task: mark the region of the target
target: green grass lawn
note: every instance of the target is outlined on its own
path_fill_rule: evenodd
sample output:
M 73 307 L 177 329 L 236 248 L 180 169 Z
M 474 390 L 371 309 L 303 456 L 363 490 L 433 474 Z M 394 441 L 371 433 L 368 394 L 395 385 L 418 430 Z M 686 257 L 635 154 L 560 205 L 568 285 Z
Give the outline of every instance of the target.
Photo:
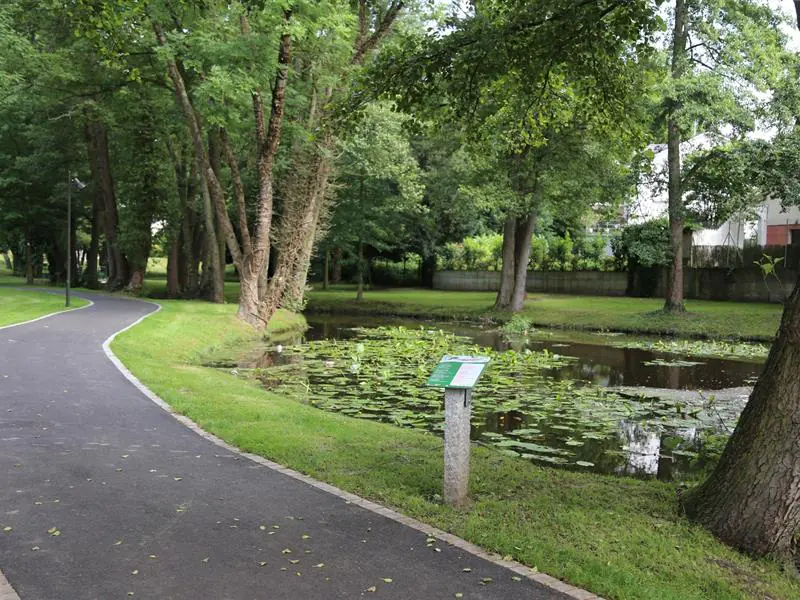
M 606 330 L 687 337 L 732 338 L 771 341 L 778 327 L 782 310 L 782 305 L 759 303 L 719 302 L 692 300 L 686 302 L 687 313 L 680 316 L 672 316 L 662 313 L 663 299 L 651 298 L 604 297 L 530 294 L 522 315 L 531 320 L 535 326 L 580 329 Z M 421 289 L 395 289 L 367 291 L 363 302 L 356 302 L 354 288 L 341 287 L 325 291 L 317 290 L 310 293 L 308 311 L 360 314 L 385 314 L 421 317 L 508 320 L 512 315 L 492 309 L 495 298 L 494 292 L 462 292 Z
M 63 296 L 45 293 L 41 289 L 19 290 L 8 287 L 0 287 L 0 326 L 3 326 L 26 321 L 40 317 L 48 314 L 65 310 Z M 73 296 L 71 304 L 73 308 L 84 306 L 89 302 Z
M 727 548 L 679 515 L 675 485 L 548 469 L 479 446 L 472 449 L 471 506 L 458 511 L 440 503 L 443 462 L 441 438 L 423 432 L 332 414 L 262 390 L 254 381 L 232 375 L 228 369 L 216 370 L 197 366 L 205 357 L 221 350 L 243 347 L 257 335 L 234 318 L 235 306 L 164 300 L 163 310 L 116 338 L 111 349 L 147 385 L 178 411 L 232 444 L 393 508 L 610 599 L 669 600 L 799 598 L 800 585 L 767 561 L 753 561 Z M 381 298 L 438 306 L 434 293 L 382 293 Z M 478 314 L 487 296 L 466 295 L 456 306 L 472 306 Z M 271 329 L 285 329 L 292 325 L 293 317 L 283 312 Z
M 590 330 L 603 330 L 684 337 L 725 338 L 771 342 L 779 324 L 783 306 L 777 304 L 690 300 L 686 302 L 687 314 L 673 317 L 662 312 L 663 298 L 642 298 L 530 294 L 522 315 L 532 321 L 535 326 Z M 494 292 L 463 292 L 405 288 L 366 291 L 364 301 L 356 303 L 354 286 L 340 286 L 324 291 L 316 287 L 308 296 L 307 311 L 357 315 L 378 315 L 502 322 L 512 318 L 511 313 L 496 311 L 492 308 L 495 298 Z M 157 298 L 166 296 L 166 282 L 155 278 L 146 280 L 144 294 Z M 239 286 L 236 281 L 226 281 L 224 289 L 226 302 L 238 303 Z

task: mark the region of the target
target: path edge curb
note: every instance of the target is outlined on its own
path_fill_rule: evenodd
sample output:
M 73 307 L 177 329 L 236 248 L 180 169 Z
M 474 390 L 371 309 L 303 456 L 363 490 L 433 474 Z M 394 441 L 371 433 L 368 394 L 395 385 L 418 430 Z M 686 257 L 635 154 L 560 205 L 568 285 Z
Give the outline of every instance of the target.
M 257 455 L 243 451 L 203 429 L 191 419 L 178 413 L 167 403 L 140 381 L 122 362 L 113 352 L 110 347 L 116 337 L 139 324 L 147 318 L 159 312 L 163 307 L 155 302 L 138 300 L 158 307 L 124 328 L 114 333 L 103 342 L 102 346 L 104 353 L 125 378 L 150 400 L 186 427 L 203 438 L 226 450 L 339 498 L 350 504 L 356 505 L 364 509 L 441 540 L 448 544 L 563 594 L 575 600 L 605 600 L 599 596 L 572 585 L 513 560 L 507 560 L 498 554 L 490 552 L 466 540 L 341 489 L 313 478 Z M 0 578 L 0 600 L 18 600 L 16 595 L 5 598 L 2 594 L 2 581 Z

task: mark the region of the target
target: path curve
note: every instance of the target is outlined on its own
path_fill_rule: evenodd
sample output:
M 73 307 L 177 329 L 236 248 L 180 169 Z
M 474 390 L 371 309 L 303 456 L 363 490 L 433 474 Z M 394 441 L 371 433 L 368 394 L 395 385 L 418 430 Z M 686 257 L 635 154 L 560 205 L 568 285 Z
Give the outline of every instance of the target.
M 403 599 L 476 599 L 520 599 L 563 600 L 569 596 L 524 577 L 455 546 L 439 541 L 429 547 L 423 533 L 317 487 L 223 447 L 185 426 L 155 404 L 120 371 L 104 352 L 103 341 L 158 309 L 157 305 L 114 297 L 86 295 L 93 306 L 0 330 L 0 598 L 4 598 L 2 572 L 23 600 L 61 600 L 130 598 L 199 600 L 384 598 Z M 594 597 L 575 590 L 571 597 Z

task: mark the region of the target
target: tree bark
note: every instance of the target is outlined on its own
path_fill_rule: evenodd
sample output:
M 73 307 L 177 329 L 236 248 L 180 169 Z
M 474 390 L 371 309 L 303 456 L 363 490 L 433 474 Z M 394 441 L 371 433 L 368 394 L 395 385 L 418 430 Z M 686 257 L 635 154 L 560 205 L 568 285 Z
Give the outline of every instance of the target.
M 786 559 L 795 551 L 795 537 L 800 531 L 800 378 L 797 374 L 800 363 L 800 281 L 786 303 L 777 338 L 772 347 L 763 371 L 716 468 L 708 479 L 689 494 L 684 503 L 687 515 L 707 528 L 724 542 L 742 551 L 756 556 L 773 555 Z
M 224 290 L 224 286 L 226 262 L 226 251 L 225 224 L 222 220 L 226 217 L 225 212 L 215 211 L 215 235 L 218 248 L 218 254 L 220 262 L 220 268 L 216 275 L 220 279 L 217 283 L 220 289 Z M 222 181 L 222 145 L 220 128 L 216 127 L 212 127 L 208 134 L 209 161 L 215 177 L 218 181 Z
M 524 304 L 527 292 L 527 281 L 528 265 L 530 257 L 532 237 L 536 219 L 535 214 L 530 214 L 523 220 L 518 220 L 515 235 L 514 264 L 514 287 L 511 299 L 510 310 L 514 312 L 519 312 L 524 308 Z
M 180 259 L 180 244 L 179 235 L 175 235 L 170 243 L 169 248 L 167 267 L 167 297 L 171 299 L 178 298 L 180 293 L 179 278 L 178 274 Z
M 212 204 L 212 189 L 216 195 L 221 189 L 210 166 L 208 154 L 204 145 L 202 131 L 199 120 L 189 97 L 183 77 L 175 59 L 169 58 L 167 62 L 167 71 L 172 82 L 177 103 L 184 115 L 194 150 L 194 156 L 202 193 L 206 242 L 204 268 L 208 297 L 213 302 L 220 303 L 224 302 L 224 293 L 219 275 L 221 264 L 215 232 L 215 212 L 219 212 L 219 207 Z M 166 38 L 158 22 L 151 21 L 156 38 L 160 46 L 167 46 Z
M 504 224 L 502 253 L 503 258 L 500 287 L 495 304 L 495 308 L 499 310 L 505 310 L 510 309 L 515 279 L 515 251 L 516 245 L 515 238 L 517 226 L 517 219 L 513 216 L 508 216 Z
M 668 129 L 668 210 L 670 230 L 670 243 L 672 258 L 668 280 L 664 311 L 679 313 L 684 311 L 683 268 L 683 242 L 684 216 L 681 156 L 680 152 L 681 132 L 676 113 L 679 108 L 673 101 L 668 107 L 667 125 Z M 674 81 L 684 76 L 686 61 L 686 49 L 688 36 L 685 0 L 675 0 L 675 20 L 672 44 L 672 55 L 671 76 Z
M 120 246 L 118 234 L 118 219 L 117 202 L 111 168 L 108 141 L 108 130 L 104 123 L 91 119 L 85 125 L 86 137 L 92 176 L 97 192 L 102 199 L 104 220 L 103 218 L 104 231 L 110 259 L 107 286 L 111 290 L 120 289 L 125 285 L 128 275 L 128 264 Z
M 84 272 L 84 278 L 86 287 L 92 289 L 99 288 L 98 273 L 99 239 L 100 233 L 100 221 L 102 216 L 101 200 L 96 192 L 92 200 L 91 237 L 90 244 L 87 253 L 87 259 L 86 268 Z
M 260 92 L 253 92 L 252 101 L 256 124 L 256 133 L 259 149 L 257 162 L 258 178 L 258 209 L 251 248 L 244 248 L 244 257 L 238 263 L 241 287 L 238 318 L 257 328 L 265 328 L 276 307 L 271 311 L 263 309 L 263 299 L 271 294 L 264 289 L 263 282 L 270 252 L 270 243 L 272 232 L 272 219 L 274 195 L 274 164 L 281 137 L 288 72 L 292 49 L 291 36 L 285 31 L 280 39 L 278 51 L 278 66 L 273 84 L 269 120 L 265 120 L 264 103 Z M 242 34 L 249 33 L 246 17 L 242 16 Z M 287 9 L 284 13 L 284 24 L 288 25 L 291 18 L 291 11 Z
M 742 551 L 756 556 L 771 555 L 786 561 L 790 569 L 798 564 L 789 562 L 793 554 L 796 560 L 798 535 L 800 531 L 800 379 L 796 376 L 800 361 L 800 280 L 786 302 L 777 338 L 773 344 L 762 373 L 717 466 L 708 479 L 688 494 L 684 501 L 684 507 L 688 516 L 704 526 L 726 543 Z M 796 1 L 795 5 L 800 28 L 800 2 Z
M 303 307 L 306 286 L 313 248 L 319 237 L 321 217 L 325 209 L 327 199 L 326 195 L 330 173 L 330 163 L 328 155 L 332 141 L 329 137 L 325 139 L 325 148 L 315 150 L 311 158 L 309 168 L 298 192 L 311 203 L 307 210 L 307 215 L 303 220 L 303 233 L 295 242 L 297 247 L 289 250 L 295 254 L 295 267 L 293 276 L 288 285 L 282 301 L 285 306 L 291 310 L 297 310 Z

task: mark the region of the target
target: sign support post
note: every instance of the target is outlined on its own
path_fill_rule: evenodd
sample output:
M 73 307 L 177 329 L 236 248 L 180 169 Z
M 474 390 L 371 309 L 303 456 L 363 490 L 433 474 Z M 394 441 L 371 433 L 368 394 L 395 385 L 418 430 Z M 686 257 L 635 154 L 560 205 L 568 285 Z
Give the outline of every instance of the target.
M 428 380 L 428 386 L 445 388 L 444 492 L 443 497 L 448 505 L 456 507 L 463 505 L 467 501 L 468 490 L 470 451 L 471 407 L 472 389 L 489 362 L 489 357 L 453 356 L 444 356 Z
M 447 504 L 453 506 L 463 505 L 467 498 L 470 466 L 470 435 L 471 403 L 472 389 L 445 388 L 445 433 L 444 456 L 444 499 Z

